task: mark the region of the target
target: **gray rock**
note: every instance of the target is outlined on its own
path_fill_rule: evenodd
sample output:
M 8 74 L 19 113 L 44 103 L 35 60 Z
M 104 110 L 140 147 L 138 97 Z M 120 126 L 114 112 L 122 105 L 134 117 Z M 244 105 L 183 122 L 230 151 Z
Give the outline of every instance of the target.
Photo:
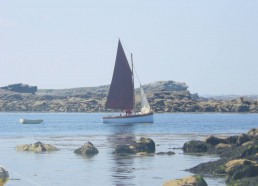
M 174 155 L 175 153 L 176 152 L 169 151 L 167 152 L 161 152 L 155 153 L 158 155 Z
M 120 144 L 116 146 L 115 150 L 115 154 L 129 154 L 142 153 L 140 152 L 147 153 L 155 153 L 155 143 L 152 139 L 148 138 L 140 138 L 140 140 L 138 141 L 132 141 L 128 143 L 130 144 Z
M 190 176 L 179 179 L 171 180 L 164 183 L 163 186 L 208 186 L 206 182 L 203 178 L 202 176 L 198 175 L 192 175 L 194 176 Z
M 221 143 L 225 143 L 227 141 L 224 139 L 218 138 L 212 135 L 210 136 L 206 139 L 206 143 L 211 144 L 209 145 L 215 146 Z
M 183 146 L 183 151 L 186 153 L 201 153 L 208 152 L 208 151 L 211 147 L 211 145 L 202 141 L 196 140 L 192 140 L 188 142 L 186 142 Z
M 3 185 L 8 181 L 9 177 L 9 173 L 8 172 L 4 167 L 0 166 L 0 185 L 2 186 Z
M 92 156 L 99 153 L 98 149 L 95 147 L 94 146 L 91 142 L 88 142 L 86 143 L 82 146 L 79 148 L 75 150 L 74 149 L 74 153 L 88 156 Z
M 55 147 L 49 144 L 45 144 L 40 142 L 36 142 L 36 143 L 28 145 L 29 144 L 17 145 L 16 150 L 19 151 L 31 151 L 40 153 L 41 152 L 47 152 L 60 150 Z

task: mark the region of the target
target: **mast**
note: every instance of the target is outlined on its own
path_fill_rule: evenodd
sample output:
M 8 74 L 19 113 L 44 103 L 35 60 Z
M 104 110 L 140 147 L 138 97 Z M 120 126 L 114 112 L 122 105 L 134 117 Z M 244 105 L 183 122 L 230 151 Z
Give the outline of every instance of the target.
M 134 73 L 133 59 L 133 55 L 131 52 L 131 59 L 132 73 L 132 77 L 133 91 L 133 112 L 135 112 L 136 111 L 135 106 L 135 96 L 134 83 L 134 75 L 133 71 Z

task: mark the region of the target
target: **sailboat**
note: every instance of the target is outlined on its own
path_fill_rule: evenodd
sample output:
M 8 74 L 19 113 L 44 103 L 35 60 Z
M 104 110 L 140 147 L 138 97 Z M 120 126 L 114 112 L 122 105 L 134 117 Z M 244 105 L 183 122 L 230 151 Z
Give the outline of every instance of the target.
M 116 58 L 114 70 L 112 79 L 105 107 L 108 109 L 112 109 L 117 110 L 126 111 L 126 114 L 121 114 L 117 116 L 110 116 L 102 117 L 103 123 L 153 123 L 153 112 L 149 104 L 142 87 L 140 82 L 141 98 L 141 107 L 140 112 L 136 112 L 135 105 L 134 77 L 133 60 L 131 53 L 131 61 L 132 65 L 131 69 L 129 64 L 120 40 L 119 39 Z

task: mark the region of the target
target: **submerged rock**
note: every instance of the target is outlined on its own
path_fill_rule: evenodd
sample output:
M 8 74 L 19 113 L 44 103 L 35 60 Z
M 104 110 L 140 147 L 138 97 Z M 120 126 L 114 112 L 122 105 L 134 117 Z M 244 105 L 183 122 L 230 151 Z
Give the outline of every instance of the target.
M 74 153 L 83 155 L 92 156 L 99 153 L 98 149 L 90 142 L 85 143 L 83 146 L 82 146 L 79 148 L 75 150 L 74 149 Z
M 28 144 L 17 145 L 16 150 L 19 151 L 27 151 L 40 152 L 44 152 L 55 151 L 59 150 L 59 149 L 49 144 L 45 144 L 40 142 L 36 142 L 36 143 L 28 145 Z
M 161 152 L 155 153 L 158 155 L 174 155 L 175 153 L 176 152 L 169 151 L 167 152 Z
M 203 178 L 202 176 L 194 175 L 195 176 L 190 176 L 179 179 L 171 180 L 164 183 L 163 186 L 208 186 L 206 182 Z

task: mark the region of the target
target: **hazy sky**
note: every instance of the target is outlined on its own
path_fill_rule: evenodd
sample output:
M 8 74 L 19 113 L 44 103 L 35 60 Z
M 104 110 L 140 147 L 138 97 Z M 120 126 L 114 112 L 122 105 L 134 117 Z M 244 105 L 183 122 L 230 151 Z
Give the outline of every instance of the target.
M 112 76 L 116 54 L 118 38 L 120 38 L 127 54 L 131 51 L 134 55 L 134 62 L 142 84 L 163 80 L 172 80 L 186 83 L 192 93 L 207 94 L 258 94 L 258 0 L 163 0 L 159 1 L 153 0 L 144 1 L 134 0 L 96 0 L 92 1 L 82 0 L 0 0 L 0 86 L 21 82 L 30 85 L 36 85 L 40 88 L 66 88 L 96 86 L 110 84 Z

